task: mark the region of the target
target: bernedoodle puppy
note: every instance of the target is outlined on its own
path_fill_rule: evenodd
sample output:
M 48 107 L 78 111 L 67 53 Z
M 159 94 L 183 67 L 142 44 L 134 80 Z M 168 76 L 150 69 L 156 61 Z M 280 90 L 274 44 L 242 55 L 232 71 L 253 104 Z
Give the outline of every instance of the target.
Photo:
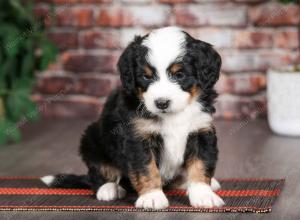
M 217 94 L 213 88 L 219 77 L 221 62 L 220 56 L 210 44 L 195 39 L 184 31 L 176 27 L 167 27 L 155 30 L 144 36 L 137 36 L 128 46 L 119 59 L 118 66 L 122 83 L 122 87 L 112 92 L 107 101 L 99 120 L 89 125 L 81 139 L 80 154 L 88 169 L 88 174 L 80 176 L 67 174 L 61 174 L 54 176 L 46 176 L 41 179 L 50 187 L 77 188 L 90 188 L 95 191 L 98 200 L 110 201 L 124 197 L 127 189 L 133 188 L 139 196 L 135 204 L 138 208 L 162 209 L 168 207 L 169 203 L 163 191 L 163 187 L 173 187 L 186 189 L 192 207 L 203 207 L 207 208 L 222 206 L 225 202 L 213 191 L 220 187 L 218 183 L 213 177 L 218 155 L 216 132 L 212 122 L 212 114 L 216 111 L 213 105 Z

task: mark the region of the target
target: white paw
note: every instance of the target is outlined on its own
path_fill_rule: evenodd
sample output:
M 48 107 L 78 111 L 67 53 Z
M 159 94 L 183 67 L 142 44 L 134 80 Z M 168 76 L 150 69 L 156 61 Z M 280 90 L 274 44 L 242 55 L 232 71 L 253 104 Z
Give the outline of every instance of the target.
M 214 191 L 219 190 L 221 187 L 220 183 L 214 178 L 212 178 L 211 181 L 211 189 Z
M 188 194 L 190 202 L 191 205 L 196 208 L 206 208 L 219 207 L 224 205 L 225 204 L 223 200 L 216 194 L 213 192 L 210 186 L 204 183 L 191 183 L 188 188 Z
M 45 176 L 40 178 L 42 182 L 44 182 L 47 186 L 51 186 L 51 185 L 54 181 L 55 180 L 55 176 L 49 175 L 50 176 Z
M 117 183 L 111 182 L 107 183 L 106 183 L 99 188 L 96 195 L 97 199 L 101 201 L 109 201 L 117 199 L 121 199 L 122 198 L 126 195 L 126 191 L 120 186 Z
M 152 209 L 160 209 L 167 208 L 169 205 L 169 203 L 165 195 L 162 190 L 155 190 L 144 194 L 140 196 L 139 197 L 136 202 L 135 205 L 137 208 Z

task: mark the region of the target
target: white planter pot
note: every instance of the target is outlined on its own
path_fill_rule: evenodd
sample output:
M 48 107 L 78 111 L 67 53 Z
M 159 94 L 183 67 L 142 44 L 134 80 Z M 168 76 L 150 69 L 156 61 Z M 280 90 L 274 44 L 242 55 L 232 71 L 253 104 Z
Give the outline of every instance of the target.
M 292 72 L 287 70 L 269 70 L 267 76 L 267 88 L 268 110 L 268 116 L 269 124 L 271 128 L 274 132 L 282 135 L 295 136 L 300 136 L 300 72 Z

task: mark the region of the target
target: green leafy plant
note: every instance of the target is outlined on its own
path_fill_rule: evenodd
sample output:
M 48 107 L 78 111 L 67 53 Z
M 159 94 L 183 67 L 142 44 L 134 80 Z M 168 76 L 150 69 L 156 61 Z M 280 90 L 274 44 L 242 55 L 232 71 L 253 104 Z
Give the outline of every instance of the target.
M 299 66 L 297 64 L 298 60 L 300 60 L 300 21 L 299 19 L 298 28 L 298 55 L 297 60 L 295 64 L 295 71 L 300 71 Z M 278 0 L 279 2 L 284 3 L 294 3 L 299 5 L 299 15 L 300 13 L 300 0 Z
M 29 3 L 24 4 L 25 1 L 19 0 L 10 0 L 8 1 L 0 1 L 0 6 L 1 10 L 0 17 L 0 145 L 10 141 L 19 141 L 21 137 L 19 126 L 22 120 L 34 120 L 38 118 L 38 110 L 30 97 L 34 85 L 35 79 L 34 75 L 36 71 L 45 69 L 49 63 L 55 59 L 57 51 L 51 42 L 46 38 L 45 27 L 42 21 L 35 18 L 33 11 L 33 5 Z

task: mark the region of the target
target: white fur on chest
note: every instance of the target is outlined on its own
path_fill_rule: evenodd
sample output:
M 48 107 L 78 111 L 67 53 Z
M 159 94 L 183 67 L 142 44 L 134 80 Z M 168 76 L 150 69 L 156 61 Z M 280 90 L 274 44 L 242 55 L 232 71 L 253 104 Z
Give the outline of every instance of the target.
M 195 102 L 186 108 L 183 112 L 164 118 L 160 132 L 162 136 L 164 141 L 164 145 L 163 149 L 161 153 L 160 168 L 160 172 L 163 180 L 167 181 L 172 179 L 183 163 L 187 140 L 189 134 L 200 129 L 209 127 L 211 124 L 212 118 L 210 114 L 202 112 L 200 104 Z
M 176 114 L 168 115 L 163 116 L 162 121 L 157 123 L 150 123 L 146 126 L 143 127 L 144 132 L 155 133 L 160 134 L 162 137 L 164 142 L 160 160 L 160 173 L 162 177 L 165 182 L 172 179 L 179 170 L 182 164 L 184 159 L 184 155 L 188 136 L 191 132 L 194 132 L 211 126 L 212 118 L 210 114 L 203 112 L 200 104 L 196 102 L 192 102 L 184 111 Z

